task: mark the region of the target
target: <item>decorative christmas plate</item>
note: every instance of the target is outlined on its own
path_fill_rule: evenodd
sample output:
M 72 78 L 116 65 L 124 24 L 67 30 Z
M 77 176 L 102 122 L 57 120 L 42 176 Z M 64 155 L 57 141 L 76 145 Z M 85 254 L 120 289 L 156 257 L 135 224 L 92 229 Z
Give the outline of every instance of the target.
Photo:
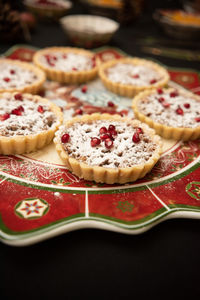
M 80 179 L 68 171 L 57 154 L 53 142 L 42 150 L 26 155 L 0 156 L 0 239 L 7 244 L 20 246 L 32 244 L 69 231 L 82 228 L 98 228 L 131 234 L 138 234 L 143 232 L 167 218 L 176 217 L 200 218 L 200 140 L 185 142 L 176 142 L 172 140 L 164 140 L 164 151 L 159 161 L 148 175 L 132 184 L 114 185 L 98 184 Z M 44 95 L 62 108 L 65 120 L 75 115 L 97 112 L 108 112 L 112 114 L 116 113 L 126 116 L 133 116 L 131 108 L 131 99 L 123 98 L 106 90 L 98 79 L 89 84 L 80 86 L 70 85 L 64 85 L 54 82 L 45 82 Z M 171 77 L 170 86 L 178 85 L 200 94 L 200 83 L 199 74 L 193 70 L 173 69 L 168 69 Z M 4 55 L 12 59 L 19 58 L 26 61 L 31 61 L 35 49 L 22 46 L 15 46 Z M 101 48 L 96 53 L 102 61 L 125 56 L 120 50 L 111 48 Z

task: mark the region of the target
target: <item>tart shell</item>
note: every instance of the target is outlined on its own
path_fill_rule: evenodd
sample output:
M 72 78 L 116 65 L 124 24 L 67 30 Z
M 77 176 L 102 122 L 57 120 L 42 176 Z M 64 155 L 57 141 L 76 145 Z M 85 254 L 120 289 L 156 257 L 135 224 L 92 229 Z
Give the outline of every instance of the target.
M 132 97 L 141 92 L 141 91 L 148 90 L 154 88 L 160 88 L 164 86 L 168 83 L 169 79 L 169 75 L 167 71 L 162 67 L 155 63 L 144 59 L 134 58 L 123 58 L 119 59 L 114 59 L 100 65 L 99 70 L 99 75 L 102 81 L 106 88 L 116 94 L 127 97 Z M 123 63 L 139 65 L 145 65 L 150 67 L 157 71 L 157 72 L 163 76 L 163 78 L 157 82 L 153 84 L 149 85 L 141 86 L 128 85 L 115 82 L 112 81 L 107 77 L 106 72 L 107 69 L 112 67 L 119 63 Z
M 6 59 L 0 59 L 0 64 L 3 63 L 5 63 L 11 65 L 15 65 L 25 69 L 29 70 L 35 74 L 36 75 L 38 79 L 34 81 L 34 82 L 23 87 L 9 88 L 0 88 L 0 93 L 5 92 L 16 92 L 27 93 L 36 94 L 41 90 L 44 83 L 46 79 L 45 73 L 42 70 L 35 66 L 29 63 L 18 61 L 20 60 L 13 60 L 5 58 Z
M 18 135 L 9 137 L 1 136 L 0 134 L 0 154 L 8 155 L 15 154 L 20 154 L 32 152 L 42 148 L 50 143 L 53 139 L 55 133 L 58 128 L 62 122 L 63 118 L 62 112 L 61 112 L 60 108 L 48 100 L 39 96 L 27 94 L 23 94 L 24 97 L 28 97 L 32 96 L 34 100 L 32 101 L 35 101 L 42 105 L 46 105 L 49 106 L 51 111 L 55 114 L 57 118 L 57 122 L 54 123 L 50 129 L 42 131 L 36 134 L 32 134 L 24 136 Z M 14 93 L 10 95 L 14 95 L 16 93 Z M 0 97 L 1 99 L 1 94 Z
M 162 144 L 159 136 L 155 135 L 154 130 L 150 129 L 146 124 L 142 124 L 137 120 L 132 120 L 128 118 L 123 118 L 117 115 L 101 114 L 96 113 L 91 115 L 85 115 L 82 117 L 76 117 L 71 120 L 66 122 L 65 125 L 66 128 L 78 122 L 87 123 L 93 122 L 99 120 L 106 120 L 115 121 L 128 122 L 134 126 L 139 126 L 150 136 L 152 141 L 153 141 L 158 145 L 153 155 L 145 164 L 135 165 L 131 167 L 123 168 L 109 168 L 98 166 L 92 166 L 78 160 L 74 158 L 70 157 L 64 149 L 62 144 L 60 140 L 59 131 L 56 134 L 54 141 L 58 153 L 68 169 L 74 174 L 80 178 L 87 180 L 103 183 L 111 184 L 118 183 L 122 184 L 128 182 L 132 182 L 136 180 L 145 176 L 153 167 L 159 159 L 162 151 Z
M 156 93 L 156 89 L 149 91 L 145 91 L 136 96 L 133 100 L 132 104 L 132 108 L 134 112 L 136 118 L 143 122 L 147 124 L 156 131 L 156 133 L 163 137 L 164 138 L 168 139 L 183 140 L 183 141 L 194 140 L 200 137 L 200 126 L 195 128 L 173 127 L 162 124 L 154 121 L 138 110 L 138 103 L 143 99 L 151 94 Z M 200 101 L 200 97 L 193 94 L 189 92 L 184 91 L 183 93 L 191 97 L 191 94 L 194 99 Z M 174 91 L 174 89 L 167 89 L 170 93 L 170 91 Z
M 83 83 L 89 81 L 90 81 L 96 77 L 98 72 L 98 67 L 99 61 L 100 60 L 96 59 L 96 66 L 93 68 L 89 70 L 77 71 L 64 71 L 52 68 L 49 67 L 44 65 L 40 60 L 41 56 L 45 55 L 46 54 L 54 54 L 55 52 L 68 53 L 74 53 L 87 56 L 92 58 L 94 55 L 93 53 L 87 50 L 77 48 L 69 47 L 49 47 L 51 48 L 46 48 L 38 51 L 34 54 L 33 59 L 35 65 L 42 69 L 46 74 L 49 79 L 54 81 L 73 84 Z

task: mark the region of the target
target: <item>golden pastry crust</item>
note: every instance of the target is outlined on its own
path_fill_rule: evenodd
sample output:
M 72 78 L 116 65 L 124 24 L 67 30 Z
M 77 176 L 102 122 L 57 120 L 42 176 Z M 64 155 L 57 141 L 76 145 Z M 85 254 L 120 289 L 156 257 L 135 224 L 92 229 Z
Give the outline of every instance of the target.
M 101 114 L 96 113 L 91 115 L 85 115 L 81 117 L 76 117 L 69 121 L 65 122 L 65 128 L 69 128 L 71 126 L 76 123 L 91 123 L 99 120 L 110 121 L 112 122 L 116 121 L 128 123 L 134 127 L 138 127 L 142 128 L 144 132 L 148 134 L 152 142 L 156 143 L 156 148 L 152 156 L 147 162 L 143 164 L 133 165 L 132 167 L 118 168 L 111 168 L 100 166 L 95 166 L 89 165 L 70 156 L 65 150 L 61 141 L 61 137 L 59 131 L 56 134 L 54 141 L 57 151 L 61 158 L 64 162 L 69 170 L 80 178 L 84 178 L 86 180 L 110 184 L 118 183 L 122 184 L 128 182 L 132 182 L 136 180 L 145 176 L 153 167 L 159 159 L 162 151 L 162 144 L 159 136 L 155 135 L 155 131 L 151 129 L 145 124 L 143 124 L 137 120 L 132 120 L 128 118 L 123 118 L 117 115 Z
M 50 47 L 38 51 L 34 54 L 33 59 L 34 63 L 46 73 L 47 77 L 51 80 L 59 82 L 74 84 L 83 83 L 89 81 L 93 79 L 97 76 L 99 60 L 98 59 L 94 60 L 96 61 L 96 65 L 92 68 L 90 70 L 76 71 L 64 71 L 53 68 L 47 66 L 41 62 L 41 57 L 48 54 L 61 53 L 65 54 L 69 53 L 73 53 L 83 55 L 88 57 L 92 59 L 94 56 L 94 54 L 88 50 L 70 47 Z
M 139 111 L 138 106 L 139 102 L 147 97 L 152 94 L 154 94 L 158 91 L 156 89 L 148 91 L 145 91 L 136 96 L 133 100 L 132 105 L 133 110 L 136 118 L 143 122 L 147 124 L 156 131 L 156 133 L 163 137 L 163 138 L 170 139 L 181 140 L 185 141 L 190 140 L 194 140 L 200 137 L 200 126 L 194 128 L 184 127 L 175 127 L 167 126 L 167 125 L 156 122 L 146 115 Z M 187 97 L 187 96 L 197 100 L 198 101 L 200 101 L 200 97 L 190 92 L 182 91 L 180 89 L 179 93 L 181 93 Z M 174 90 L 173 88 L 169 88 L 167 89 L 163 89 L 163 91 L 173 92 Z
M 51 112 L 55 114 L 57 121 L 47 130 L 43 130 L 35 134 L 25 135 L 24 136 L 20 135 L 11 136 L 9 137 L 0 135 L 0 154 L 8 155 L 13 154 L 20 154 L 32 152 L 42 148 L 50 143 L 53 139 L 55 133 L 58 128 L 61 124 L 63 120 L 63 115 L 59 107 L 54 104 L 48 100 L 39 96 L 30 94 L 22 94 L 24 98 L 27 97 L 33 101 L 38 103 L 38 105 L 45 105 L 49 107 Z M 2 96 L 6 94 L 13 96 L 17 93 L 2 93 L 0 96 L 0 101 Z
M 99 70 L 99 75 L 103 83 L 106 87 L 109 90 L 116 94 L 127 97 L 132 97 L 142 91 L 147 90 L 154 88 L 160 88 L 164 86 L 168 83 L 169 79 L 169 75 L 167 71 L 162 67 L 155 63 L 154 62 L 143 59 L 137 58 L 123 58 L 119 59 L 111 60 L 107 62 L 100 65 Z M 111 81 L 106 74 L 106 70 L 118 64 L 123 63 L 148 66 L 153 69 L 157 72 L 162 76 L 162 79 L 153 84 L 141 86 L 131 85 L 122 84 L 117 82 Z
M 22 62 L 18 60 L 14 60 L 5 58 L 0 58 L 0 66 L 3 62 L 12 66 L 17 66 L 23 69 L 29 70 L 30 71 L 34 73 L 37 77 L 37 79 L 33 81 L 33 82 L 22 87 L 6 88 L 1 88 L 0 86 L 0 93 L 5 92 L 16 92 L 27 93 L 36 94 L 41 90 L 44 83 L 46 79 L 45 73 L 42 70 L 35 66 L 31 64 L 26 62 Z

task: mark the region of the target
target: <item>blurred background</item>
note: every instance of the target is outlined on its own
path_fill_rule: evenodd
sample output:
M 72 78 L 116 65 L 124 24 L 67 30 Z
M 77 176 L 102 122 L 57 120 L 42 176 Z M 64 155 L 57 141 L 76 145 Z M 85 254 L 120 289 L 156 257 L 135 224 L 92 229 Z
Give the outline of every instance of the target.
M 89 48 L 94 48 L 102 45 L 108 43 L 113 46 L 123 47 L 126 52 L 128 42 L 130 49 L 130 44 L 148 46 L 158 44 L 162 46 L 193 48 L 198 49 L 200 44 L 200 0 L 164 0 L 160 1 L 152 0 L 71 0 L 0 0 L 0 38 L 1 52 L 5 50 L 10 46 L 16 43 L 27 43 L 37 47 L 57 45 L 72 45 Z M 68 18 L 77 15 L 87 15 L 86 19 Z M 107 19 L 94 19 L 89 19 L 90 15 L 103 17 Z M 94 41 L 95 35 L 99 35 L 98 40 Z M 115 21 L 109 23 L 109 19 Z M 105 38 L 106 32 L 109 37 Z M 80 41 L 82 33 L 82 42 Z M 124 39 L 124 34 L 127 39 Z

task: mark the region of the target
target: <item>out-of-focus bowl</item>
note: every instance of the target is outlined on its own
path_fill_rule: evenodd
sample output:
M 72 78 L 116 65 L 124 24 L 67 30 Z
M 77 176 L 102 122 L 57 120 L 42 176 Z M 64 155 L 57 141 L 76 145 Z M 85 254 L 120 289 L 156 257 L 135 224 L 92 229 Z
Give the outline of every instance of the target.
M 168 13 L 170 16 L 170 11 L 168 10 L 156 10 L 154 14 L 153 15 L 154 20 L 161 26 L 165 33 L 171 37 L 176 38 L 183 40 L 194 40 L 200 38 L 200 25 L 196 24 L 189 24 L 185 23 L 185 24 L 174 20 L 168 17 Z
M 110 40 L 119 27 L 119 23 L 111 19 L 99 16 L 91 15 L 70 15 L 72 16 L 67 16 L 60 19 L 60 23 L 64 31 L 72 43 L 77 46 L 87 48 L 91 48 L 98 47 L 102 45 L 107 44 Z
M 72 6 L 72 2 L 65 0 L 56 0 L 58 1 L 52 0 L 24 0 L 24 5 L 26 9 L 35 14 L 39 19 L 48 20 L 57 20 L 64 16 L 68 13 Z

